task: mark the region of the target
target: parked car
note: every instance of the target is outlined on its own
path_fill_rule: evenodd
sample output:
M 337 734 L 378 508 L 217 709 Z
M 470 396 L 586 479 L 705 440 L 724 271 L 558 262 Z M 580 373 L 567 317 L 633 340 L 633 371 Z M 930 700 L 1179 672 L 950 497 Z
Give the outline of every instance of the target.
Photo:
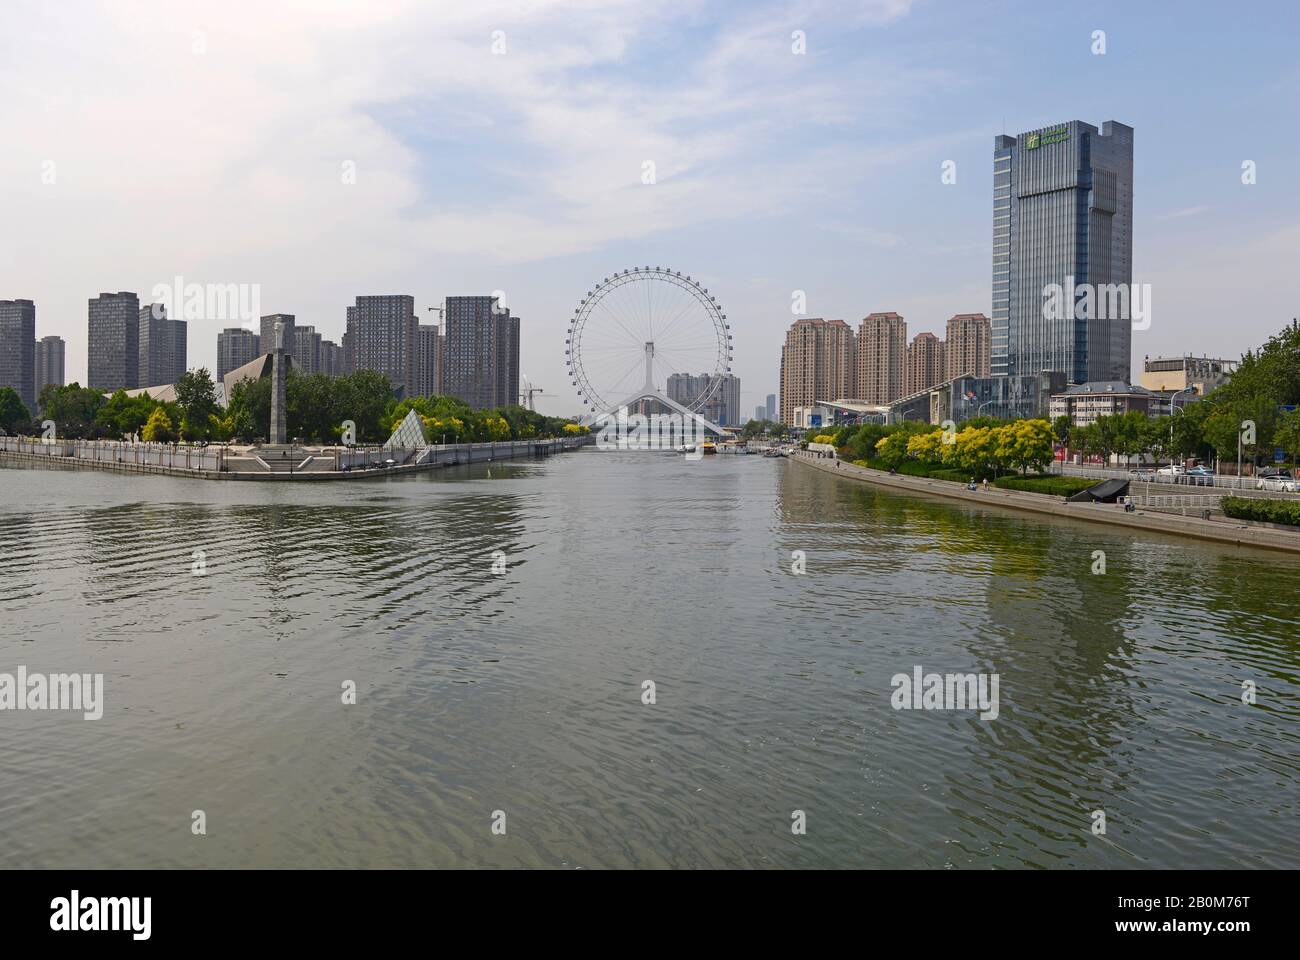
M 1257 484 L 1257 488 L 1270 492 L 1276 492 L 1295 493 L 1300 487 L 1296 480 L 1284 475 L 1273 475 L 1260 478 Z
M 1267 480 L 1292 480 L 1293 478 L 1291 471 L 1287 469 L 1275 468 L 1270 468 L 1261 472 L 1256 483 L 1256 489 L 1268 489 L 1265 485 Z
M 1157 470 L 1150 468 L 1135 468 L 1128 471 L 1129 477 L 1140 480 L 1151 481 L 1157 474 Z
M 1198 486 L 1213 486 L 1215 481 L 1215 473 L 1202 466 L 1197 466 L 1187 471 L 1182 478 L 1182 482 Z
M 1164 476 L 1181 476 L 1186 472 L 1184 466 L 1177 464 L 1172 464 L 1160 468 L 1156 471 L 1157 475 Z

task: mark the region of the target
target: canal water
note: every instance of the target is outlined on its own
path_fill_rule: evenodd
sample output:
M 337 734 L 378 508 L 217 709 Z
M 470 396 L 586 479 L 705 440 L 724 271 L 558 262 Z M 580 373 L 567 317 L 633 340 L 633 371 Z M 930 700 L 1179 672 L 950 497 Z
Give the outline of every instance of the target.
M 103 673 L 103 719 L 56 711 L 0 711 L 0 867 L 877 867 L 881 868 L 1300 867 L 1300 630 L 1296 617 L 1300 561 L 1289 557 L 886 493 L 781 460 L 584 451 L 545 460 L 504 462 L 381 481 L 280 485 L 0 468 L 0 671 Z M 892 678 L 922 672 L 998 675 L 997 719 L 966 709 L 894 710 Z

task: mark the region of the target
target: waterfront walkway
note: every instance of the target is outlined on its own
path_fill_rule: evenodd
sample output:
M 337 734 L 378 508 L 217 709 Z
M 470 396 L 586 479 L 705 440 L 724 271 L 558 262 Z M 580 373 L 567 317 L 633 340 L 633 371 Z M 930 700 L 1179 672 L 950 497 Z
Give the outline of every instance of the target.
M 963 484 L 942 480 L 904 476 L 866 468 L 833 458 L 821 458 L 806 452 L 798 452 L 788 459 L 834 475 L 901 492 L 929 495 L 986 506 L 1016 510 L 1202 539 L 1241 546 L 1261 547 L 1300 554 L 1300 531 L 1226 518 L 1206 519 L 1141 510 L 1129 514 L 1118 504 L 1069 503 L 1057 496 L 1000 489 L 995 487 L 970 491 Z
M 592 441 L 590 435 L 582 437 L 466 444 L 429 445 L 421 449 L 386 450 L 376 447 L 330 448 L 300 451 L 303 458 L 288 469 L 291 461 L 264 460 L 261 448 L 237 449 L 214 445 L 207 447 L 110 441 L 64 441 L 44 442 L 39 439 L 0 437 L 0 465 L 26 465 L 56 469 L 94 470 L 119 473 L 163 475 L 212 480 L 303 482 L 374 479 L 427 471 L 449 466 L 530 457 L 541 457 L 571 451 Z

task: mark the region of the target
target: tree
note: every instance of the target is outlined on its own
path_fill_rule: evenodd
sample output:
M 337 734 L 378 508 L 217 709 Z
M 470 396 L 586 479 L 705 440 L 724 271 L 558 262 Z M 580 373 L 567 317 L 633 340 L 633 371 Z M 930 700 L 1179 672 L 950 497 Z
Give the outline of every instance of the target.
M 908 456 L 908 450 L 909 436 L 902 431 L 896 430 L 880 439 L 876 446 L 876 454 L 890 469 L 897 469 Z
M 1054 456 L 1053 444 L 1054 434 L 1053 425 L 1044 419 L 1015 421 L 992 430 L 995 440 L 995 467 L 1019 468 L 1025 473 L 1032 466 L 1036 472 L 1041 472 Z
M 233 437 L 243 441 L 269 437 L 271 388 L 270 378 L 241 380 L 232 387 L 227 410 L 227 417 L 231 422 Z
M 845 444 L 844 455 L 851 460 L 861 460 L 870 459 L 877 456 L 877 446 L 880 440 L 891 432 L 891 428 L 879 423 L 868 423 L 861 426 L 853 433 Z
M 115 431 L 96 423 L 97 414 L 106 402 L 101 392 L 87 388 L 82 388 L 77 382 L 62 386 L 48 384 L 42 389 L 38 401 L 42 418 L 55 421 L 57 436 L 72 438 L 96 438 L 104 436 L 115 435 Z
M 211 418 L 218 410 L 215 383 L 206 367 L 185 372 L 175 383 L 176 401 L 181 410 L 181 431 L 188 440 L 206 439 L 211 433 Z
M 1146 412 L 1131 410 L 1123 414 L 1110 418 L 1112 424 L 1115 450 L 1126 457 L 1139 456 L 1147 449 L 1146 442 L 1149 435 L 1145 425 L 1151 421 Z
M 1157 462 L 1166 456 L 1170 446 L 1169 425 L 1168 418 L 1147 418 L 1142 428 L 1142 450 L 1152 455 Z
M 147 442 L 173 442 L 176 438 L 172 421 L 162 406 L 158 406 L 150 414 L 141 434 L 141 439 Z
M 998 428 L 989 426 L 964 428 L 956 437 L 951 460 L 959 467 L 978 475 L 996 474 L 998 465 Z
M 1278 419 L 1278 424 L 1274 432 L 1274 444 L 1288 454 L 1292 463 L 1300 462 L 1300 409 L 1295 409 L 1281 414 Z
M 907 451 L 908 455 L 928 465 L 937 465 L 943 462 L 946 443 L 943 442 L 945 435 L 943 431 L 937 429 L 927 433 L 914 434 L 907 441 Z
M 130 396 L 125 389 L 118 389 L 99 409 L 96 415 L 96 423 L 102 426 L 109 436 L 131 436 L 140 432 L 159 403 L 143 392 L 135 396 Z
M 6 433 L 14 433 L 20 425 L 26 425 L 31 418 L 30 412 L 22 402 L 17 392 L 11 386 L 0 387 L 0 428 Z
M 1060 415 L 1052 421 L 1052 428 L 1053 434 L 1058 443 L 1067 445 L 1069 444 L 1073 422 L 1071 416 L 1067 415 Z
M 303 374 L 295 370 L 290 372 L 286 385 L 286 429 L 289 436 L 316 442 L 335 442 L 339 439 L 334 427 L 348 417 L 339 415 L 338 404 L 334 379 L 325 374 Z

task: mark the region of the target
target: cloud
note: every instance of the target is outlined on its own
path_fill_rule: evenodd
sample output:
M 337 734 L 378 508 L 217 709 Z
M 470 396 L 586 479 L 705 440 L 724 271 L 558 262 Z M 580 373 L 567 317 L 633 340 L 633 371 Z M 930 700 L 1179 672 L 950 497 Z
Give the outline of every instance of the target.
M 864 99 L 842 73 L 866 67 L 819 62 L 815 52 L 833 33 L 814 24 L 830 8 L 818 3 L 769 4 L 719 16 L 701 1 L 665 8 L 637 0 L 425 2 L 267 2 L 256 5 L 138 1 L 69 6 L 23 1 L 6 14 L 6 39 L 0 39 L 0 114 L 6 129 L 23 131 L 0 156 L 0 186 L 9 223 L 23 223 L 23 242 L 7 250 L 6 295 L 38 298 L 38 325 L 49 333 L 51 315 L 69 341 L 69 376 L 84 368 L 84 300 L 102 289 L 147 289 L 178 274 L 197 282 L 261 283 L 267 308 L 286 309 L 321 282 L 379 283 L 435 261 L 512 264 L 570 255 L 715 220 L 769 216 L 811 205 L 858 162 L 815 142 L 808 126 L 847 122 Z M 906 14 L 908 2 L 882 0 L 854 6 L 853 22 L 882 23 Z M 191 329 L 191 359 L 207 361 L 219 322 Z M 813 56 L 792 55 L 790 31 L 810 29 Z M 641 182 L 645 161 L 655 163 L 655 184 Z

